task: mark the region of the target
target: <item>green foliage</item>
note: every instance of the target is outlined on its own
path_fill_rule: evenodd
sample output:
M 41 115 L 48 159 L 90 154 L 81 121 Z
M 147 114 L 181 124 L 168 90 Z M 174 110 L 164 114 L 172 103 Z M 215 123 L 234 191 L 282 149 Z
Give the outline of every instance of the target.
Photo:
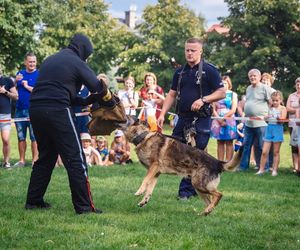
M 15 74 L 17 70 L 21 65 L 24 60 L 25 54 L 30 51 L 34 52 L 37 42 L 35 38 L 36 30 L 36 24 L 41 20 L 40 11 L 40 6 L 39 1 L 35 0 L 11 1 L 13 0 L 2 0 L 0 6 L 0 32 L 1 36 L 0 43 L 0 66 L 3 70 L 5 74 Z
M 39 51 L 42 57 L 49 55 L 61 48 L 67 45 L 71 36 L 78 32 L 85 34 L 90 38 L 94 46 L 94 52 L 92 56 L 89 60 L 89 63 L 95 72 L 100 73 L 104 73 L 108 71 L 115 62 L 117 56 L 125 47 L 125 45 L 132 36 L 123 25 L 118 25 L 114 19 L 110 18 L 107 12 L 107 5 L 101 0 L 94 1 L 90 0 L 83 0 L 79 2 L 75 0 L 64 1 L 60 0 L 50 1 L 44 1 L 43 10 L 44 10 L 43 19 L 45 29 L 42 33 L 40 39 L 41 39 Z
M 274 88 L 290 92 L 294 85 L 294 81 L 300 74 L 300 14 L 300 2 L 297 0 L 262 0 L 254 1 L 226 0 L 229 8 L 229 16 L 222 19 L 225 25 L 231 29 L 227 36 L 215 34 L 209 34 L 208 39 L 210 51 L 209 55 L 209 59 L 219 67 L 223 74 L 228 72 L 232 77 L 235 88 L 248 83 L 247 74 L 250 68 L 257 68 L 264 72 L 274 73 L 276 79 Z M 240 91 L 246 88 L 240 87 Z
M 89 36 L 94 46 L 95 51 L 90 59 L 89 63 L 95 72 L 100 73 L 108 72 L 111 67 L 117 64 L 117 55 L 126 48 L 127 44 L 132 44 L 135 38 L 127 29 L 124 25 L 120 25 L 108 15 L 107 6 L 103 0 L 83 0 L 79 1 L 73 0 L 47 0 L 39 1 L 35 0 L 27 1 L 2 0 L 1 4 L 0 27 L 1 36 L 0 43 L 1 50 L 0 55 L 0 64 L 6 74 L 15 74 L 15 71 L 20 67 L 26 52 L 31 51 L 37 54 L 39 63 L 46 57 L 56 52 L 67 45 L 71 36 L 78 32 L 85 34 Z
M 120 54 L 121 63 L 119 72 L 125 76 L 130 74 L 137 78 L 137 82 L 142 82 L 144 74 L 147 70 L 153 72 L 158 76 L 159 84 L 166 89 L 169 88 L 172 77 L 173 71 L 170 64 L 170 59 L 174 57 L 179 63 L 184 63 L 184 43 L 187 38 L 192 37 L 200 37 L 203 33 L 203 18 L 195 16 L 195 13 L 184 6 L 179 5 L 180 0 L 159 0 L 157 4 L 153 6 L 148 6 L 144 9 L 143 16 L 144 21 L 138 28 L 140 37 L 140 41 L 135 44 L 127 50 Z

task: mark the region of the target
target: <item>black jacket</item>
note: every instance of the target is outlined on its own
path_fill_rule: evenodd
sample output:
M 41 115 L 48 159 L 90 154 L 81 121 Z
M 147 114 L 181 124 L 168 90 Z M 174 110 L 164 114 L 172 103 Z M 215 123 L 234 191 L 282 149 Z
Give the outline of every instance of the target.
M 34 88 L 30 100 L 30 108 L 45 106 L 59 107 L 61 108 L 68 107 L 75 103 L 76 97 L 83 83 L 88 88 L 91 93 L 103 93 L 107 89 L 105 85 L 97 79 L 95 74 L 86 63 L 86 59 L 90 56 L 93 51 L 92 44 L 86 36 L 77 33 L 72 39 L 68 47 L 53 55 L 45 59 L 39 70 L 39 75 L 36 86 Z

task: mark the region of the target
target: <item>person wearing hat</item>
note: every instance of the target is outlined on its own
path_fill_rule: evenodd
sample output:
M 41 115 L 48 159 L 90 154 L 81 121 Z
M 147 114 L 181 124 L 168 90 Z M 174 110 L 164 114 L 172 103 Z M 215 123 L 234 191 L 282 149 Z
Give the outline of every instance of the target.
M 90 166 L 95 165 L 99 166 L 103 166 L 103 163 L 100 155 L 98 151 L 92 146 L 91 145 L 91 141 L 92 139 L 89 133 L 82 133 L 81 136 L 81 140 L 83 149 L 86 159 L 87 164 Z
M 90 189 L 87 165 L 79 134 L 76 128 L 75 121 L 75 115 L 72 109 L 70 108 L 72 104 L 86 104 L 98 103 L 101 105 L 114 108 L 117 103 L 116 99 L 111 93 L 103 82 L 98 80 L 96 75 L 86 63 L 87 58 L 93 53 L 93 47 L 88 37 L 82 34 L 75 34 L 70 41 L 68 47 L 46 58 L 41 65 L 36 85 L 31 94 L 29 114 L 35 136 L 37 140 L 39 155 L 38 159 L 33 166 L 29 183 L 25 208 L 27 209 L 44 208 L 51 208 L 50 204 L 44 201 L 44 196 L 51 178 L 51 175 L 57 159 L 58 155 L 60 155 L 68 174 L 73 204 L 76 214 L 89 213 L 101 213 L 102 211 L 95 208 Z M 87 99 L 82 99 L 76 96 L 82 84 L 86 86 L 91 94 Z
M 116 130 L 115 134 L 114 139 L 111 145 L 111 149 L 109 155 L 109 157 L 110 161 L 116 164 L 118 164 L 125 165 L 128 160 L 129 160 L 130 156 L 130 146 L 128 142 L 126 140 L 124 136 L 124 133 L 120 130 Z

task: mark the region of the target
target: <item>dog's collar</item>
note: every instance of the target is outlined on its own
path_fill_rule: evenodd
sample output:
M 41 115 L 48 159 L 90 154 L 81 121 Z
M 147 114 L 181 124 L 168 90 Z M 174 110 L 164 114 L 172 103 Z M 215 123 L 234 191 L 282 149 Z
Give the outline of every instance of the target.
M 136 136 L 132 139 L 132 143 L 136 146 L 143 141 L 148 134 L 149 133 L 148 131 L 144 131 L 144 132 Z

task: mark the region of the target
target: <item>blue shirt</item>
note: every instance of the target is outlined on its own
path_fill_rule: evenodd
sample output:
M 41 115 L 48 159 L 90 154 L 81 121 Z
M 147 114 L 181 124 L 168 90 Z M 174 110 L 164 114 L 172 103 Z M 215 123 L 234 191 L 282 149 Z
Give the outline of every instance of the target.
M 100 150 L 97 148 L 96 148 L 100 155 L 102 159 L 103 162 L 108 154 L 109 156 L 109 152 L 107 148 L 102 148 L 104 149 Z
M 39 74 L 38 70 L 31 72 L 29 73 L 24 69 L 20 71 L 16 74 L 18 75 L 19 73 L 23 75 L 23 79 L 19 80 L 17 83 L 17 88 L 19 97 L 17 102 L 16 103 L 16 108 L 21 110 L 25 110 L 29 109 L 29 101 L 31 93 L 31 92 L 26 89 L 23 85 L 22 82 L 23 80 L 27 80 L 29 86 L 34 87 L 36 84 L 37 79 Z

